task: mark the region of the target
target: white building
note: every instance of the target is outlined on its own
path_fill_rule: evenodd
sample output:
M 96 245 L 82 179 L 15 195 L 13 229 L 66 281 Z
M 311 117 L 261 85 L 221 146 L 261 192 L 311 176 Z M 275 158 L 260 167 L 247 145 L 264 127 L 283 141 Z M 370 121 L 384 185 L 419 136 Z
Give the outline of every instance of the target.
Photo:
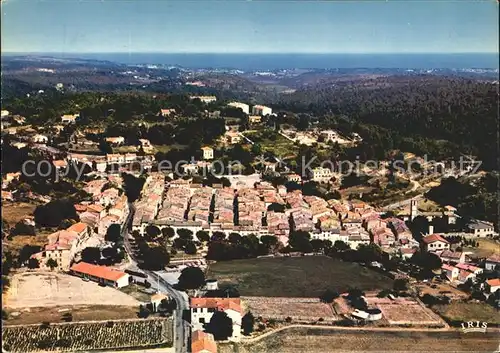
M 476 220 L 467 225 L 468 232 L 473 234 L 476 237 L 486 237 L 490 235 L 496 235 L 497 233 L 495 232 L 493 224 L 489 222 Z
M 6 117 L 10 115 L 10 112 L 7 110 L 1 110 L 1 115 L 2 119 L 4 117 Z
M 79 114 L 66 114 L 62 116 L 61 117 L 61 122 L 64 123 L 74 123 L 79 116 Z
M 208 160 L 210 160 L 214 158 L 214 151 L 211 147 L 205 146 L 201 148 L 201 149 L 203 153 L 203 159 Z
M 317 167 L 312 170 L 312 180 L 316 182 L 328 182 L 334 175 L 334 174 L 330 169 L 321 167 Z
M 190 99 L 194 100 L 195 99 L 199 99 L 204 103 L 208 103 L 215 102 L 217 100 L 216 96 L 190 96 Z
M 46 144 L 48 141 L 48 137 L 44 135 L 39 134 L 35 134 L 34 136 L 33 134 L 32 141 L 35 143 Z
M 252 114 L 255 115 L 262 115 L 260 116 L 271 115 L 272 113 L 272 108 L 266 106 L 260 105 L 256 105 L 252 107 Z
M 191 320 L 192 330 L 203 330 L 204 324 L 209 323 L 215 311 L 221 311 L 227 314 L 233 322 L 233 330 L 232 335 L 229 339 L 232 341 L 239 341 L 241 334 L 242 306 L 240 298 L 204 298 L 194 297 L 190 299 Z
M 229 106 L 241 109 L 245 114 L 249 114 L 250 110 L 250 108 L 248 104 L 237 102 L 232 102 L 227 105 Z
M 438 234 L 432 234 L 423 238 L 422 241 L 423 241 L 425 250 L 429 252 L 438 252 L 451 249 L 450 248 L 450 243 L 445 239 Z

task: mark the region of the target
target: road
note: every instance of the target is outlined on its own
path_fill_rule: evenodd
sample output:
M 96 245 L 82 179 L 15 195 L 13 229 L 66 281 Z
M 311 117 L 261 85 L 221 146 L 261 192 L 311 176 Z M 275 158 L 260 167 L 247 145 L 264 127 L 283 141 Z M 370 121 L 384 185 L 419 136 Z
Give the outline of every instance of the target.
M 149 282 L 153 284 L 157 284 L 161 292 L 168 293 L 169 296 L 176 301 L 177 309 L 175 310 L 174 325 L 174 347 L 176 353 L 183 353 L 188 351 L 190 326 L 188 322 L 184 320 L 183 315 L 184 312 L 189 309 L 189 299 L 186 293 L 175 289 L 162 276 L 161 271 L 147 271 L 143 270 L 143 272 L 147 274 Z M 130 212 L 122 231 L 125 249 L 133 266 L 137 266 L 137 259 L 135 256 L 129 241 L 129 230 L 135 209 L 133 204 L 129 203 Z

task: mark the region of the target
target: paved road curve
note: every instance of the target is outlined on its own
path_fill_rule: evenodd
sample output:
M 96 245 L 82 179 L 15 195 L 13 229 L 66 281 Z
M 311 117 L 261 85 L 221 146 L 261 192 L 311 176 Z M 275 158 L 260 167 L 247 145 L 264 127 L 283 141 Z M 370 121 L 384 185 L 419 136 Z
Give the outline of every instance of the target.
M 161 271 L 143 271 L 148 275 L 148 279 L 152 284 L 157 283 L 161 292 L 168 293 L 168 295 L 176 301 L 177 307 L 175 312 L 174 331 L 174 347 L 176 353 L 183 353 L 188 351 L 188 344 L 190 328 L 189 323 L 183 319 L 183 313 L 189 309 L 189 302 L 188 297 L 185 292 L 179 291 L 175 289 L 163 278 L 162 279 Z M 133 204 L 129 203 L 130 213 L 124 226 L 122 231 L 122 235 L 124 240 L 125 249 L 133 265 L 137 265 L 137 260 L 133 252 L 129 242 L 128 233 L 135 209 Z

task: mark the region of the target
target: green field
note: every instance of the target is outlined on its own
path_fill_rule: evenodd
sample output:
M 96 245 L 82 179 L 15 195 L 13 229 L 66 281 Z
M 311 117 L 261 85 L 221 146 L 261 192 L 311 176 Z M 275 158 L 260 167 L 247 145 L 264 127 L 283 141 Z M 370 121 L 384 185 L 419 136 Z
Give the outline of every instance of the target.
M 477 321 L 486 322 L 490 324 L 500 324 L 500 316 L 497 310 L 488 304 L 482 302 L 478 303 L 470 302 L 453 302 L 448 305 L 440 305 L 433 307 L 433 310 L 437 311 L 440 315 L 449 321 L 458 323 L 470 321 Z
M 309 257 L 275 258 L 267 258 L 239 260 L 220 262 L 210 266 L 207 274 L 208 278 L 217 278 L 220 286 L 231 285 L 235 286 L 242 296 L 303 297 L 317 297 L 327 288 L 343 292 L 352 286 L 365 290 L 392 288 L 392 280 L 378 273 L 354 263 L 343 262 L 324 256 L 311 256 Z

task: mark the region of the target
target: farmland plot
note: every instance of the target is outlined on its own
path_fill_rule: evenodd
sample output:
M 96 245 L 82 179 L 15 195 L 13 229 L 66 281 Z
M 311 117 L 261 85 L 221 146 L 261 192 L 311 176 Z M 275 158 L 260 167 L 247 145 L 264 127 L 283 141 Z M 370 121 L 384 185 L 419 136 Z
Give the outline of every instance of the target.
M 96 350 L 164 346 L 168 347 L 172 346 L 173 336 L 173 324 L 172 319 L 152 319 L 148 320 L 132 320 L 120 321 L 76 323 L 41 325 L 7 326 L 2 328 L 3 348 L 11 352 L 20 352 L 25 353 L 37 351 L 59 351 L 72 352 L 86 350 Z

